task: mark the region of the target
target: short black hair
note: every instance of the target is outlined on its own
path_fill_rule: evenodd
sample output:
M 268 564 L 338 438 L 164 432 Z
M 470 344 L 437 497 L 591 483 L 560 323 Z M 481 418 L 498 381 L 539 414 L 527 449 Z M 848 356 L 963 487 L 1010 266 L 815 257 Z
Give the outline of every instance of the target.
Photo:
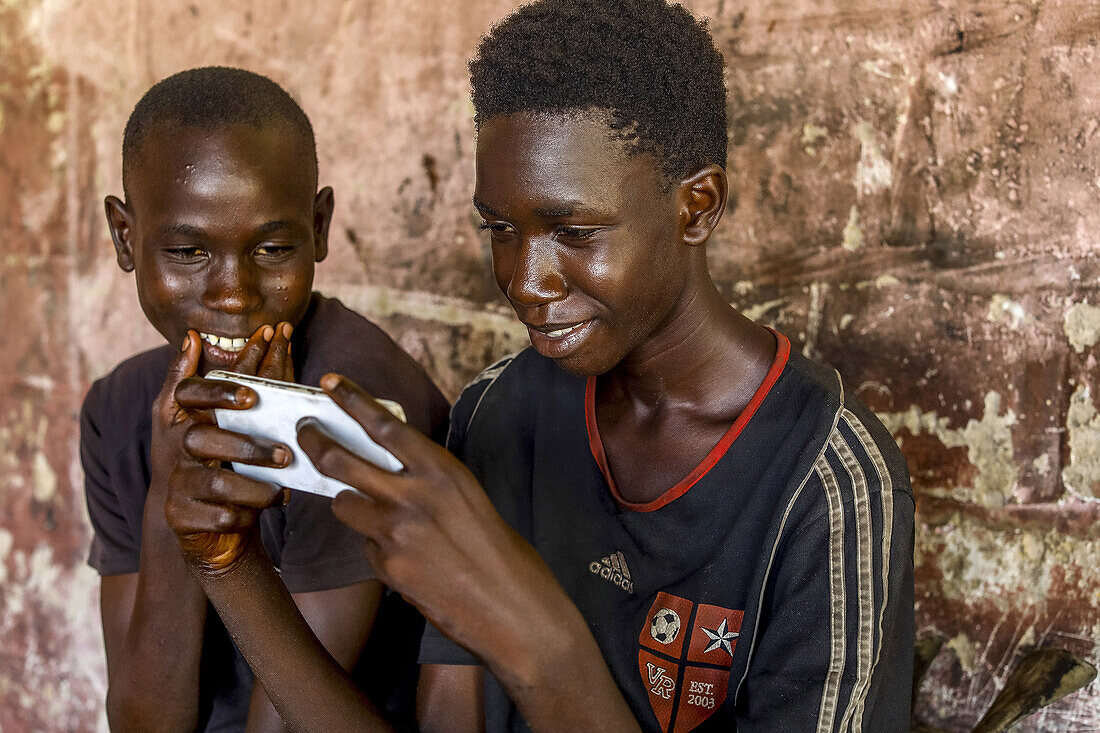
M 521 112 L 552 112 L 607 111 L 611 127 L 632 152 L 653 154 L 668 184 L 712 163 L 725 168 L 727 147 L 726 102 L 722 57 L 709 34 L 705 20 L 696 20 L 684 7 L 661 0 L 538 0 L 520 8 L 493 27 L 480 43 L 474 59 L 469 63 L 476 127 L 495 116 Z
M 262 128 L 279 123 L 288 125 L 310 152 L 314 177 L 317 171 L 316 144 L 312 126 L 307 115 L 289 93 L 268 77 L 239 68 L 210 66 L 184 70 L 159 81 L 146 92 L 133 109 L 125 128 L 122 153 L 124 189 L 129 165 L 135 160 L 148 133 L 160 124 L 209 129 L 238 124 Z

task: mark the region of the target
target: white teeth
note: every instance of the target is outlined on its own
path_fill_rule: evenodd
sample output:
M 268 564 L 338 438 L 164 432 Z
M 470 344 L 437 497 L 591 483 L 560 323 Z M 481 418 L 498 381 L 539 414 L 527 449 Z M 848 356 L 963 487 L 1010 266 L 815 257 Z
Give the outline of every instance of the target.
M 571 326 L 556 330 L 552 331 L 546 332 L 546 335 L 553 338 L 557 338 L 562 336 L 578 328 L 580 324 L 576 324 L 578 325 Z
M 213 346 L 229 352 L 237 352 L 241 350 L 248 341 L 244 338 L 220 337 L 216 335 L 204 333 L 199 333 L 202 339 Z

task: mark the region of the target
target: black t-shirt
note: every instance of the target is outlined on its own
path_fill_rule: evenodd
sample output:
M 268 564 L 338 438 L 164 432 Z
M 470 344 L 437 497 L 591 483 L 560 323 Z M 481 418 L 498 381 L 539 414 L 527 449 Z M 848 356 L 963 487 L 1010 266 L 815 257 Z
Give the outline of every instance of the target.
M 836 372 L 790 352 L 788 339 L 778 335 L 779 350 L 769 375 L 741 416 L 697 468 L 657 500 L 642 505 L 624 502 L 608 472 L 595 418 L 595 380 L 573 377 L 530 349 L 491 367 L 466 389 L 453 409 L 449 447 L 473 471 L 506 521 L 537 549 L 586 619 L 625 698 L 645 731 L 727 730 L 836 730 L 907 731 L 912 667 L 913 615 L 912 547 L 913 502 L 904 461 L 890 435 L 868 409 L 844 390 Z M 528 731 L 517 709 L 490 674 L 486 674 L 485 705 L 489 731 Z M 429 626 L 421 645 L 421 663 L 466 664 L 479 662 Z
M 82 408 L 80 449 L 88 508 L 94 531 L 88 563 L 103 576 L 134 573 L 139 569 L 143 510 L 150 481 L 151 405 L 162 387 L 175 347 L 168 345 L 131 357 L 92 385 Z M 314 293 L 307 313 L 291 338 L 296 377 L 301 384 L 317 385 L 323 374 L 340 371 L 375 395 L 402 403 L 410 424 L 437 439 L 446 428 L 447 402 L 423 370 L 379 328 L 336 301 Z M 287 507 L 264 510 L 260 518 L 262 542 L 289 591 L 298 593 L 337 588 L 374 577 L 365 556 L 362 537 L 332 516 L 330 499 L 293 490 Z M 208 613 L 200 675 L 200 730 L 243 730 L 253 681 L 252 674 L 211 607 Z M 391 654 L 412 649 L 413 663 L 419 624 L 408 616 L 397 595 L 384 599 L 369 647 L 382 642 L 389 648 L 375 653 Z M 383 684 L 363 688 L 381 694 L 384 707 L 396 705 L 393 695 L 402 695 L 401 705 L 410 702 L 412 691 L 383 689 L 400 679 L 409 684 L 410 665 L 383 655 L 386 662 L 372 664 Z

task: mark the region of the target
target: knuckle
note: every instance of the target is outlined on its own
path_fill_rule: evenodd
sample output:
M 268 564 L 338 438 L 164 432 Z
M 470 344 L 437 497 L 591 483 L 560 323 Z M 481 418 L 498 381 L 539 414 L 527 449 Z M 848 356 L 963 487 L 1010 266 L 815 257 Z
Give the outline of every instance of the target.
M 165 505 L 165 517 L 169 527 L 175 529 L 184 527 L 184 511 L 179 500 L 170 495 Z
M 197 451 L 201 448 L 206 426 L 200 423 L 196 423 L 188 427 L 185 432 L 183 438 L 183 446 L 188 452 L 193 453 Z
M 267 458 L 267 451 L 262 447 L 258 445 L 252 440 L 246 439 L 240 441 L 239 455 L 247 462 L 256 462 L 261 461 Z
M 354 501 L 352 492 L 348 491 L 341 491 L 332 499 L 332 509 L 338 516 L 342 514 L 346 515 L 351 512 Z
M 209 498 L 218 499 L 224 499 L 229 493 L 228 477 L 221 471 L 213 471 L 206 483 L 206 494 Z
M 330 445 L 324 445 L 320 450 L 314 462 L 315 466 L 322 472 L 328 474 L 339 472 L 344 466 L 344 459 L 343 452 L 334 446 Z
M 236 512 L 224 507 L 218 509 L 215 513 L 213 519 L 214 529 L 224 532 L 236 528 L 237 522 Z
M 439 515 L 438 503 L 435 499 L 436 492 L 419 481 L 408 481 L 403 488 L 397 501 L 403 515 L 413 520 L 433 520 Z

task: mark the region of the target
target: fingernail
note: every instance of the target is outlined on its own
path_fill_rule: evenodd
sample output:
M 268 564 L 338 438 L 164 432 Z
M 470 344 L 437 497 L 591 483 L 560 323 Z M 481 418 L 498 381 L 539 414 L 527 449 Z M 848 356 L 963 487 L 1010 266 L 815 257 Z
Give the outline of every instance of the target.
M 190 344 L 190 331 L 185 336 L 185 338 L 180 351 L 186 351 Z
M 240 387 L 233 393 L 233 401 L 237 404 L 243 404 L 248 398 L 250 394 L 250 390 L 245 387 Z
M 339 377 L 334 374 L 326 374 L 321 380 L 321 385 L 324 389 L 331 390 L 336 389 L 339 384 Z
M 274 334 L 274 329 L 269 325 L 263 327 L 262 337 L 265 342 L 270 342 Z
M 284 323 L 282 327 L 282 332 L 284 337 L 288 338 L 292 335 L 293 328 L 290 323 Z
M 274 462 L 280 466 L 284 466 L 289 463 L 291 456 L 290 452 L 284 447 L 278 446 L 273 450 L 272 455 L 273 462 Z

